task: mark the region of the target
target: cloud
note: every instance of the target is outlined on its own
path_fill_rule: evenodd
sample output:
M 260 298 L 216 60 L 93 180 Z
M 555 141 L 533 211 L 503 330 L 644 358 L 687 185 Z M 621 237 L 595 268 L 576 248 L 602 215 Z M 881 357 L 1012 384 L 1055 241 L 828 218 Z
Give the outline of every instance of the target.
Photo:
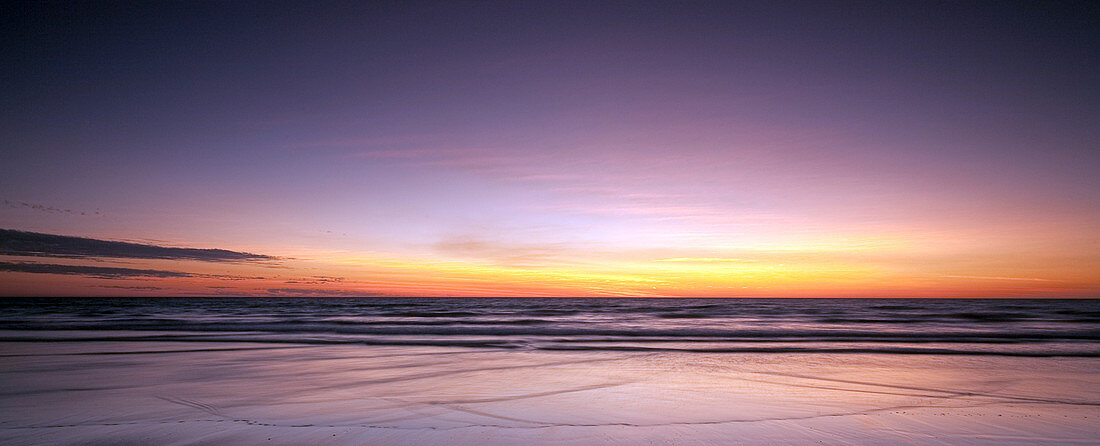
M 506 266 L 517 267 L 537 267 L 555 263 L 571 263 L 564 260 L 575 255 L 577 250 L 563 243 L 531 244 L 513 244 L 503 241 L 493 241 L 465 236 L 449 236 L 434 244 L 434 250 L 447 255 L 483 260 Z
M 267 277 L 259 276 L 241 276 L 225 274 L 193 274 L 190 276 L 210 279 L 225 280 L 238 281 L 247 280 L 262 280 L 267 279 Z
M 87 238 L 0 229 L 0 254 L 6 255 L 59 257 L 98 257 L 205 261 L 216 262 L 276 260 L 275 257 L 244 252 L 216 249 L 179 248 L 126 242 L 110 241 Z
M 133 286 L 111 285 L 97 285 L 98 288 L 116 289 L 133 290 L 148 291 L 157 290 L 162 290 L 162 287 L 154 286 Z
M 181 272 L 161 270 L 152 270 L 125 268 L 88 266 L 61 265 L 56 264 L 0 262 L 0 271 L 50 274 L 79 275 L 103 279 L 120 279 L 136 277 L 168 278 L 191 277 L 192 274 Z
M 760 226 L 789 221 L 792 216 L 760 209 L 728 206 L 729 197 L 722 195 L 708 195 L 680 187 L 704 181 L 720 181 L 726 178 L 708 179 L 699 171 L 714 168 L 710 157 L 666 155 L 650 164 L 669 167 L 659 172 L 639 172 L 631 162 L 624 159 L 625 153 L 592 153 L 571 149 L 556 150 L 553 156 L 506 148 L 421 148 L 377 149 L 348 154 L 349 158 L 398 162 L 416 166 L 455 170 L 502 182 L 536 184 L 555 194 L 558 199 L 537 206 L 547 211 L 575 214 L 633 218 L 682 223 L 694 223 L 718 227 L 754 225 Z
M 956 278 L 980 280 L 999 280 L 1022 281 L 1054 282 L 1058 282 L 1057 280 L 1041 278 L 1019 277 L 989 276 L 952 275 L 942 275 L 939 277 L 950 278 Z
M 347 155 L 346 158 L 355 159 L 380 160 L 397 160 L 434 163 L 442 160 L 465 159 L 473 155 L 484 156 L 485 150 L 481 149 L 441 148 L 417 148 L 413 149 L 379 149 L 355 152 Z
M 272 296 L 299 297 L 374 297 L 385 296 L 382 294 L 364 291 L 348 290 L 332 290 L 318 289 L 296 288 L 273 288 L 264 290 L 263 291 Z
M 88 211 L 65 209 L 34 203 L 30 203 L 22 201 L 11 201 L 6 199 L 2 201 L 3 207 L 28 209 L 55 214 L 82 215 L 102 215 L 98 209 L 94 211 Z
M 285 283 L 290 284 L 317 284 L 338 283 L 342 282 L 346 279 L 342 277 L 324 276 L 314 276 L 307 279 L 294 279 L 285 281 Z
M 654 260 L 658 262 L 672 262 L 695 263 L 739 263 L 748 261 L 747 259 L 741 258 L 728 258 L 706 257 L 680 257 L 676 258 L 667 258 Z

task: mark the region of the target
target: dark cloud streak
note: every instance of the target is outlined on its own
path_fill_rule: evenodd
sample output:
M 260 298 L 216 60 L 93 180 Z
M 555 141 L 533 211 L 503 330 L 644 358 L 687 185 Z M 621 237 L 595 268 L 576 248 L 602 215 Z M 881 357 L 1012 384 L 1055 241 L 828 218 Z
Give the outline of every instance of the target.
M 276 260 L 275 257 L 263 255 L 219 249 L 178 248 L 136 243 L 112 241 L 12 230 L 0 229 L 0 254 L 5 255 L 58 257 L 98 257 L 205 261 L 216 262 L 253 261 Z
M 138 277 L 167 278 L 190 277 L 194 275 L 188 273 L 162 270 L 153 270 L 111 267 L 83 266 L 52 264 L 0 262 L 0 271 L 68 275 L 79 275 L 105 279 L 121 279 Z

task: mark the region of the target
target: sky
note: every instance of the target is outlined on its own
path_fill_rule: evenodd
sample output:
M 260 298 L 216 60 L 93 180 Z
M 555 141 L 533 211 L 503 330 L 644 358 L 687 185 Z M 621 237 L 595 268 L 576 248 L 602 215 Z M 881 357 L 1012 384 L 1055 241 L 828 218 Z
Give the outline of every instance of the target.
M 769 297 L 1100 297 L 1100 8 L 1088 2 L 644 2 L 327 2 L 19 2 L 3 7 L 0 76 L 0 296 L 510 296 Z

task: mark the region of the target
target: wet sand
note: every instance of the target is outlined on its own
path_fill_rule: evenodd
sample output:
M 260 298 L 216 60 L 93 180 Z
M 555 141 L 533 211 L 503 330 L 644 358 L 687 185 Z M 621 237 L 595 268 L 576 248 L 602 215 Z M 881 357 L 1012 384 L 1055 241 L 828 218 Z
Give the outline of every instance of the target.
M 657 444 L 1096 444 L 1100 433 L 1100 359 L 913 355 L 506 351 L 436 347 L 177 342 L 60 342 L 0 342 L 0 444 L 370 444 L 374 445 Z

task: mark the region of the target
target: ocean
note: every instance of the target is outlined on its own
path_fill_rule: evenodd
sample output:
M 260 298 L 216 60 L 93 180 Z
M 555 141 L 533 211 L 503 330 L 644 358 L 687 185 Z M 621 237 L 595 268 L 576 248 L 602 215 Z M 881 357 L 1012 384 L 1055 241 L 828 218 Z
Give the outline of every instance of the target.
M 469 298 L 69 298 L 10 300 L 0 304 L 0 330 L 10 331 L 0 339 L 11 341 L 111 340 L 133 342 L 153 341 L 438 346 L 512 350 L 665 351 L 745 353 L 890 353 L 959 355 L 1056 356 L 1100 356 L 1100 300 L 1008 299 L 823 299 Z M 109 336 L 91 335 L 107 331 Z

